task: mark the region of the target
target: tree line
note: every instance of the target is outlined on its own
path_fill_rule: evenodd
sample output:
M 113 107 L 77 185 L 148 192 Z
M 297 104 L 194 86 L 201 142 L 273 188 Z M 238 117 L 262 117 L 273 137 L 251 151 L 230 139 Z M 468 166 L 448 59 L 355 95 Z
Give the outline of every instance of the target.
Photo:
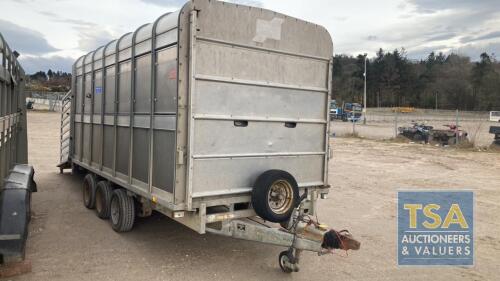
M 367 60 L 367 107 L 376 107 L 413 106 L 411 107 L 486 111 L 495 110 L 500 110 L 500 64 L 493 55 L 482 53 L 478 61 L 473 61 L 468 57 L 456 54 L 430 53 L 426 59 L 416 61 L 408 59 L 404 49 L 397 49 L 391 52 L 386 52 L 380 48 L 375 57 Z M 333 60 L 333 98 L 340 102 L 363 102 L 365 55 L 356 56 L 336 55 Z
M 71 73 L 68 73 L 60 71 L 52 71 L 50 68 L 47 72 L 43 71 L 39 71 L 31 75 L 27 75 L 27 85 L 26 87 L 28 91 L 45 92 L 64 92 L 68 91 L 71 87 Z

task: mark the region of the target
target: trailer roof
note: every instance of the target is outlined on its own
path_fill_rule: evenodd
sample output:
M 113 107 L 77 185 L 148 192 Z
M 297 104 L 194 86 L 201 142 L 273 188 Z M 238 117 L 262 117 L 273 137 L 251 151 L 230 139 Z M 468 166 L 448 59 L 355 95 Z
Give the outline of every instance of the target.
M 135 38 L 136 45 L 151 39 L 154 30 L 156 37 L 177 28 L 179 14 L 180 10 L 179 11 L 166 13 L 158 18 L 155 22 L 142 25 L 133 32 L 127 33 L 122 36 L 118 39 L 111 41 L 107 44 L 98 48 L 98 49 L 87 54 L 77 59 L 74 65 L 76 67 L 80 67 L 85 64 L 89 64 L 93 60 L 112 55 L 131 47 L 134 36 Z M 102 54 L 96 55 L 93 59 L 92 57 L 94 53 L 100 50 L 101 48 Z M 157 45 L 156 47 L 162 47 Z
M 248 38 L 248 33 L 258 33 L 260 28 L 262 40 L 266 40 L 265 36 L 272 36 L 272 29 L 273 21 L 288 20 L 293 20 L 297 23 L 296 26 L 302 26 L 304 36 L 303 40 L 297 40 L 297 38 L 279 38 L 283 41 L 289 40 L 292 44 L 286 44 L 285 51 L 324 58 L 330 58 L 333 54 L 333 46 L 331 37 L 327 30 L 322 26 L 295 18 L 279 13 L 270 10 L 225 2 L 202 0 L 193 0 L 186 3 L 181 10 L 164 14 L 155 21 L 141 26 L 133 32 L 125 34 L 118 39 L 114 40 L 92 52 L 85 55 L 76 60 L 74 67 L 78 68 L 93 61 L 125 51 L 131 47 L 134 40 L 136 46 L 151 39 L 153 32 L 156 37 L 168 33 L 177 29 L 181 12 L 187 9 L 202 9 L 215 2 L 219 3 L 218 7 L 225 7 L 219 9 L 217 18 L 212 18 L 212 20 L 218 20 L 202 26 L 207 27 L 211 25 L 216 29 L 224 29 L 234 42 L 235 37 Z M 264 21 L 263 28 L 258 26 L 250 28 L 248 23 L 245 23 L 238 10 L 245 9 L 261 13 Z M 177 42 L 177 33 L 174 39 L 169 36 L 163 40 L 157 39 L 156 49 Z M 275 16 L 269 19 L 269 25 L 265 25 L 265 19 L 271 15 Z M 254 43 L 258 45 L 264 43 L 257 40 Z M 227 13 L 227 9 L 232 9 L 232 13 Z M 224 32 L 216 32 L 219 34 L 224 34 Z M 94 55 L 98 50 L 100 53 Z

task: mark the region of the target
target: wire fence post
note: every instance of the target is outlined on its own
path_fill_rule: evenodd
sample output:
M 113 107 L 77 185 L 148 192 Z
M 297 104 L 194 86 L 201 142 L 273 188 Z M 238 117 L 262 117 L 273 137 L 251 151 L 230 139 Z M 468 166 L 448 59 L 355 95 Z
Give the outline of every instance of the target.
M 355 120 L 355 116 L 356 110 L 355 112 L 355 108 L 353 105 L 352 110 L 352 112 L 351 121 L 353 125 L 353 133 L 352 131 L 353 137 L 356 136 L 355 123 L 356 123 Z
M 459 143 L 459 111 L 460 110 L 456 109 L 456 125 L 455 140 L 455 144 L 458 145 Z
M 394 138 L 397 138 L 398 134 L 398 110 L 396 107 L 395 111 L 394 124 L 394 131 L 395 133 Z

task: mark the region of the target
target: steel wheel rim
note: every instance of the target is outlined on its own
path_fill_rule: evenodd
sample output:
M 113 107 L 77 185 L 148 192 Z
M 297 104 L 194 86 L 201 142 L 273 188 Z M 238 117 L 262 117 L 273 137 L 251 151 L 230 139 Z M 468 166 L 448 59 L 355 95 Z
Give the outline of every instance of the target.
M 283 214 L 287 213 L 291 206 L 293 202 L 293 189 L 291 185 L 288 181 L 284 180 L 276 180 L 271 186 L 268 193 L 268 204 L 270 208 L 274 213 L 279 214 Z
M 119 216 L 119 206 L 118 201 L 115 197 L 111 202 L 111 219 L 113 224 L 116 225 L 118 224 Z
M 290 261 L 287 255 L 283 255 L 280 260 L 280 264 L 283 269 L 286 269 L 287 268 L 286 265 L 287 262 L 291 262 Z

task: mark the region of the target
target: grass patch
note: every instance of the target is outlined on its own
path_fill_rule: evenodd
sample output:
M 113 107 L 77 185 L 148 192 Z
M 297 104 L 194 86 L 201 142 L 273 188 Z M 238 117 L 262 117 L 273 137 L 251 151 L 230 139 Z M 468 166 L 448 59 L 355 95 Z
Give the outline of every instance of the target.
M 345 138 L 355 138 L 362 139 L 364 138 L 360 136 L 357 132 L 352 132 L 354 133 L 348 133 L 343 136 Z

